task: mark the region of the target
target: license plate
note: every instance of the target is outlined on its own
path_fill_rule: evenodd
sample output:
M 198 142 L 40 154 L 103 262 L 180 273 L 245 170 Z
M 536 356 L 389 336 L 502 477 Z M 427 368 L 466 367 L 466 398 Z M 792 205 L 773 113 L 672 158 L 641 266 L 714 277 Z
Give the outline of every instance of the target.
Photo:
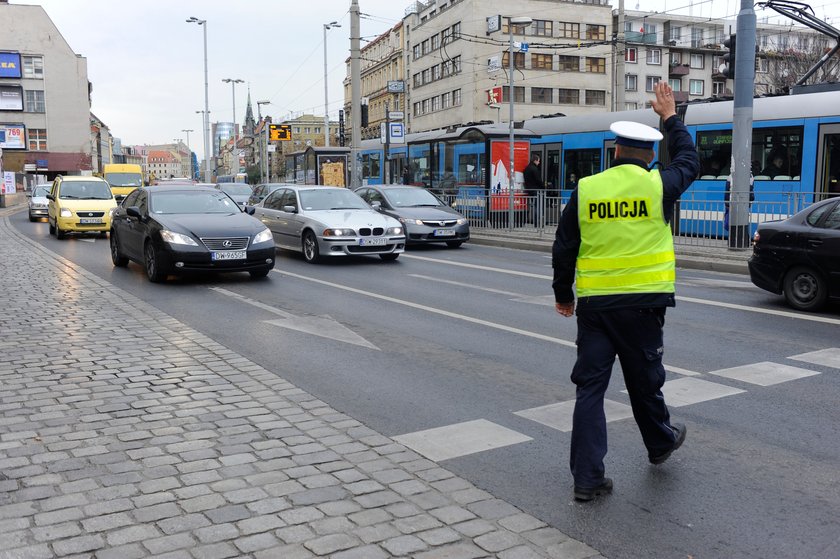
M 104 220 L 100 218 L 80 218 L 79 222 L 81 223 L 79 224 L 100 224 L 104 223 Z
M 221 252 L 212 252 L 211 255 L 212 260 L 216 261 L 225 260 L 239 260 L 246 259 L 247 255 L 246 251 L 225 251 Z
M 383 246 L 387 244 L 385 238 L 361 238 L 360 241 L 360 246 Z
M 447 229 L 438 229 L 434 231 L 434 235 L 437 236 L 453 236 L 457 235 L 455 230 Z

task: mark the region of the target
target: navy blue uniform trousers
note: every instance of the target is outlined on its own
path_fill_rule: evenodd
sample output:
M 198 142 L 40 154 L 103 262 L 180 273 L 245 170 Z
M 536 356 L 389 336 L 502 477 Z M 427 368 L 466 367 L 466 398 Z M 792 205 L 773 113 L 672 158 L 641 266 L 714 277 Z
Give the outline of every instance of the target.
M 604 400 L 616 355 L 618 355 L 635 419 L 650 457 L 660 455 L 674 447 L 675 437 L 670 425 L 670 417 L 661 390 L 665 380 L 665 372 L 662 362 L 665 308 L 623 309 L 608 311 L 578 311 L 577 360 L 570 379 L 576 386 L 576 403 L 574 409 L 570 459 L 571 470 L 577 487 L 588 488 L 596 487 L 604 478 L 604 458 L 607 452 L 607 436 Z

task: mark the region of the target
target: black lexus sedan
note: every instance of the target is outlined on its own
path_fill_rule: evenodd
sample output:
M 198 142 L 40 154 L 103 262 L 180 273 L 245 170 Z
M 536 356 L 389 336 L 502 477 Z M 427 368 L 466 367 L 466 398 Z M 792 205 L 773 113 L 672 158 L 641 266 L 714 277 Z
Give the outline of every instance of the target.
M 753 253 L 748 263 L 751 280 L 758 287 L 777 294 L 783 293 L 788 304 L 797 310 L 814 311 L 824 306 L 829 299 L 840 299 L 840 197 L 835 197 L 814 204 L 785 220 L 762 223 L 758 227 L 753 239 Z
M 275 263 L 275 248 L 272 234 L 260 221 L 240 209 L 228 195 L 211 187 L 181 186 L 154 186 L 136 189 L 113 211 L 110 240 L 111 255 L 114 266 L 125 267 L 131 259 L 143 266 L 150 282 L 162 282 L 170 274 L 212 272 L 249 272 L 252 278 L 262 278 L 268 275 Z

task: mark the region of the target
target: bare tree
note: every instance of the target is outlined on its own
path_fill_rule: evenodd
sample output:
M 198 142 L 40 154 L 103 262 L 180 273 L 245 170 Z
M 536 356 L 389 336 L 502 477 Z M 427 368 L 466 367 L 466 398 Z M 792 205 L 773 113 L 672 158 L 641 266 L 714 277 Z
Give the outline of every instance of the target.
M 817 37 L 812 40 L 811 48 L 805 50 L 790 48 L 782 50 L 769 50 L 758 55 L 757 58 L 766 60 L 757 62 L 760 70 L 765 63 L 767 71 L 761 80 L 772 91 L 787 91 L 819 61 L 830 49 L 828 37 Z M 840 53 L 837 53 L 827 61 L 807 80 L 806 84 L 813 84 L 840 81 Z

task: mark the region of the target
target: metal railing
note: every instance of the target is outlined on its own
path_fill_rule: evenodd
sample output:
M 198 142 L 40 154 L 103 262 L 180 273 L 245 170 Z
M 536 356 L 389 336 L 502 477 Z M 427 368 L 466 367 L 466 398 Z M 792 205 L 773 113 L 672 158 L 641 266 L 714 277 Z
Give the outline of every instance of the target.
M 760 223 L 788 218 L 815 202 L 838 194 L 789 192 L 758 192 L 753 201 L 741 200 L 724 201 L 722 190 L 704 191 L 693 190 L 684 194 L 675 206 L 672 222 L 675 244 L 686 246 L 713 247 L 725 247 L 730 233 L 728 214 L 740 211 L 742 205 L 747 205 L 748 224 L 745 232 L 751 237 Z M 438 197 L 457 210 L 468 219 L 471 229 L 494 234 L 507 234 L 532 238 L 552 239 L 569 196 L 547 195 L 546 191 L 533 195 L 515 191 L 511 223 L 510 199 L 508 191 L 488 193 L 482 190 L 468 191 L 462 190 L 456 195 L 438 193 Z

